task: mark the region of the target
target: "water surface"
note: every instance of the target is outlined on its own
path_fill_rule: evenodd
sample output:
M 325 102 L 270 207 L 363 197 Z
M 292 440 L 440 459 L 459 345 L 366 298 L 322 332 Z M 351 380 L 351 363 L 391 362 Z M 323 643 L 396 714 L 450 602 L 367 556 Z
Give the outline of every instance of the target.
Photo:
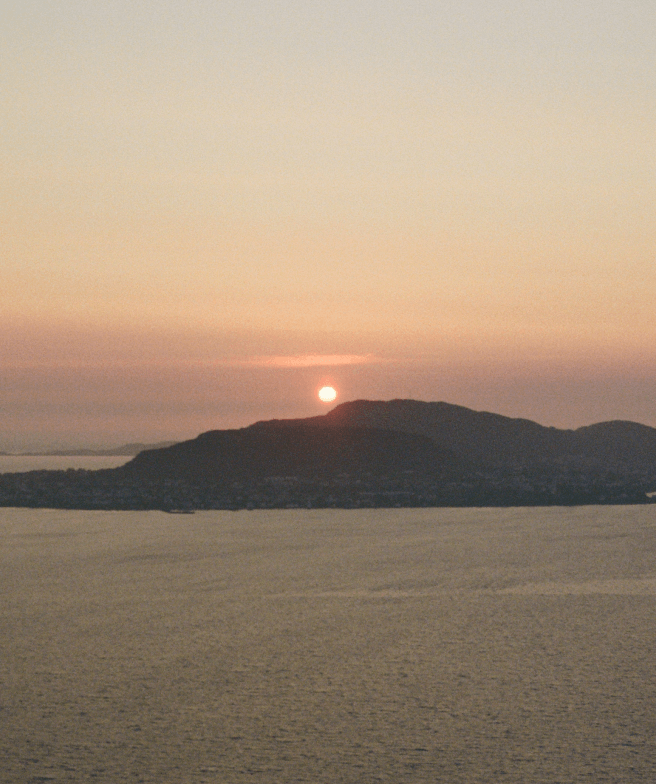
M 0 667 L 3 707 L 0 713 L 0 781 L 155 782 L 162 784 L 213 782 L 307 783 L 416 782 L 628 783 L 656 781 L 656 678 L 654 662 L 656 615 L 656 506 L 519 509 L 303 510 L 219 512 L 173 515 L 157 512 L 107 512 L 0 509 Z
M 0 473 L 25 472 L 35 470 L 65 470 L 71 468 L 93 470 L 118 467 L 133 458 L 124 456 L 60 456 L 38 455 L 0 455 Z

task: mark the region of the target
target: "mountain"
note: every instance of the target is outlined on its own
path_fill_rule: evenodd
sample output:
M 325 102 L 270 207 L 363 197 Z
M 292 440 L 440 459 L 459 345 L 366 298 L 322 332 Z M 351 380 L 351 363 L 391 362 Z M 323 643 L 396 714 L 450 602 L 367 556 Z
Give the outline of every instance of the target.
M 426 474 L 437 471 L 463 474 L 474 470 L 525 469 L 534 473 L 549 470 L 614 470 L 623 473 L 640 471 L 656 478 L 656 429 L 632 422 L 612 421 L 570 430 L 546 427 L 529 420 L 473 410 L 448 403 L 407 400 L 377 401 L 358 400 L 338 405 L 325 415 L 299 419 L 261 421 L 240 430 L 210 431 L 190 440 L 166 447 L 145 450 L 120 469 L 131 476 L 172 476 L 202 479 L 240 480 L 283 475 L 306 477 L 342 474 L 382 475 L 410 471 Z
M 126 477 L 153 480 L 169 479 L 220 482 L 261 480 L 267 477 L 291 477 L 310 478 L 333 477 L 340 474 L 368 476 L 394 475 L 409 472 L 434 476 L 446 470 L 451 471 L 460 463 L 453 452 L 439 447 L 427 436 L 382 429 L 338 426 L 323 429 L 301 421 L 292 426 L 276 427 L 250 427 L 237 430 L 209 431 L 192 440 L 176 444 L 167 448 L 144 451 L 127 464 L 115 470 Z
M 543 426 L 530 420 L 477 411 L 450 403 L 408 400 L 376 401 L 358 400 L 338 405 L 325 415 L 298 420 L 272 420 L 255 423 L 252 427 L 258 429 L 292 427 L 302 423 L 316 427 L 371 427 L 427 436 L 440 448 L 452 451 L 462 460 L 479 467 L 520 466 L 538 466 L 544 464 L 575 464 L 611 468 L 656 470 L 656 428 L 628 421 L 611 421 L 571 430 Z
M 31 506 L 80 509 L 158 509 L 171 510 L 312 507 L 355 508 L 401 506 L 532 506 L 654 503 L 651 493 L 656 489 L 656 429 L 628 421 L 606 422 L 569 431 L 449 404 L 409 400 L 359 401 L 341 404 L 323 416 L 302 419 L 261 421 L 243 429 L 205 432 L 193 440 L 142 451 L 122 467 L 99 470 L 40 471 L 0 474 L 0 506 Z

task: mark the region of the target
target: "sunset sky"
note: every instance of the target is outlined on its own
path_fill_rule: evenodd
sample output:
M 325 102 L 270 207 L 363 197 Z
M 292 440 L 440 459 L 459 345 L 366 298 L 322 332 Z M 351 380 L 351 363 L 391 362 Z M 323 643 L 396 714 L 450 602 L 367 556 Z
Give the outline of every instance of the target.
M 191 438 L 203 430 L 244 426 L 258 419 L 312 415 L 330 409 L 316 399 L 319 387 L 331 383 L 343 400 L 406 398 L 445 401 L 570 428 L 619 417 L 656 426 L 656 6 L 652 0 L 363 0 L 234 0 L 120 0 L 21 0 L 0 9 L 1 259 L 0 450 Z

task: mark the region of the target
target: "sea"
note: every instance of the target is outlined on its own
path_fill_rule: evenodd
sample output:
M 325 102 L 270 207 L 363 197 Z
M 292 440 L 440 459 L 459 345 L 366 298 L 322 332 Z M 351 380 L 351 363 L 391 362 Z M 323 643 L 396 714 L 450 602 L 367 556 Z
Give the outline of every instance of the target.
M 119 467 L 133 458 L 126 456 L 62 456 L 40 455 L 0 455 L 0 473 L 24 472 L 36 470 L 65 470 L 71 468 L 93 470 Z
M 3 508 L 0 512 L 0 777 L 1 783 L 74 782 L 178 784 L 359 784 L 417 782 L 436 784 L 552 784 L 656 782 L 656 505 L 564 508 L 212 511 L 183 514 Z

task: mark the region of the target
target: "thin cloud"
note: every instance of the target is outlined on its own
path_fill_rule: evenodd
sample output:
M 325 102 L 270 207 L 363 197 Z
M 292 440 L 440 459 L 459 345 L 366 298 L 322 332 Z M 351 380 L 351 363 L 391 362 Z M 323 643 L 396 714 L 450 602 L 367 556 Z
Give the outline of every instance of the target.
M 298 368 L 328 366 L 368 364 L 379 363 L 386 361 L 373 355 L 328 355 L 307 354 L 303 355 L 288 355 L 258 356 L 234 362 L 235 365 L 280 368 Z
M 388 363 L 393 360 L 382 358 L 371 354 L 363 355 L 330 355 L 304 354 L 302 355 L 269 355 L 237 358 L 215 359 L 159 359 L 97 360 L 73 359 L 53 361 L 25 361 L 0 364 L 5 369 L 92 369 L 155 367 L 240 367 L 267 368 L 296 368 L 321 367 Z

